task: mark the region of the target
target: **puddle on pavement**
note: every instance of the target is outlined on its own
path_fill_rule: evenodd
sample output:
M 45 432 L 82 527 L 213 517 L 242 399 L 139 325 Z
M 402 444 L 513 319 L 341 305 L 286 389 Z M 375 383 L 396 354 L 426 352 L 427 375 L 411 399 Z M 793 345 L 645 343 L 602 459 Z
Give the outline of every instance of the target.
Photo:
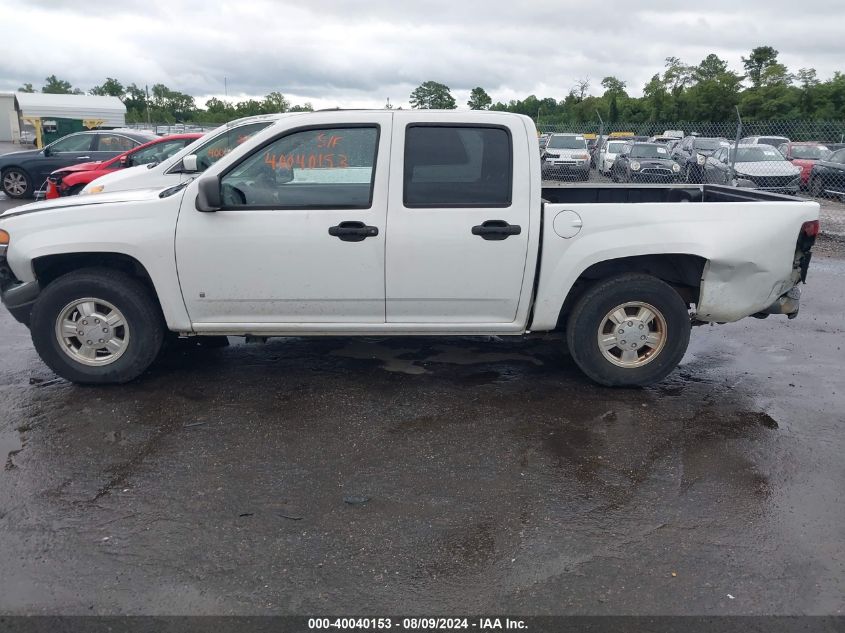
M 0 461 L 2 461 L 5 470 L 11 470 L 14 466 L 13 460 L 14 456 L 22 450 L 23 446 L 22 440 L 19 432 L 12 428 L 4 428 L 0 430 Z
M 522 353 L 492 352 L 481 352 L 471 347 L 438 345 L 432 347 L 434 354 L 424 357 L 420 357 L 425 348 L 393 348 L 382 344 L 363 341 L 353 341 L 342 348 L 334 350 L 330 354 L 334 356 L 366 360 L 378 360 L 382 362 L 382 368 L 387 371 L 417 375 L 431 373 L 421 365 L 428 363 L 438 363 L 458 365 L 469 365 L 504 362 L 508 361 L 525 362 L 540 366 L 544 364 L 542 360 Z M 405 356 L 415 356 L 415 358 L 402 358 Z

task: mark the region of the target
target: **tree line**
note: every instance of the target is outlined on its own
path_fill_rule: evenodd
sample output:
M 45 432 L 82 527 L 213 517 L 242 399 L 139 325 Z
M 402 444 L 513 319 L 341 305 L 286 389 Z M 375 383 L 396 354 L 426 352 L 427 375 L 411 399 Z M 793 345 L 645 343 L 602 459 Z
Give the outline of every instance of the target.
M 712 53 L 696 64 L 688 64 L 676 57 L 667 57 L 663 68 L 645 84 L 642 97 L 630 97 L 626 81 L 613 76 L 603 77 L 600 96 L 590 94 L 591 81 L 588 77 L 576 81 L 564 98 L 528 96 L 524 99 L 495 103 L 485 89 L 479 86 L 472 89 L 467 106 L 473 109 L 487 109 L 525 114 L 544 124 L 574 124 L 596 121 L 599 116 L 606 122 L 640 123 L 670 121 L 734 121 L 737 106 L 745 120 L 845 120 L 845 74 L 836 71 L 831 79 L 822 82 L 813 68 L 803 68 L 794 73 L 778 60 L 779 52 L 770 46 L 759 46 L 742 59 L 744 75 L 730 70 L 727 62 Z M 312 104 L 293 105 L 278 91 L 271 92 L 263 98 L 234 102 L 213 98 L 206 101 L 205 108 L 198 108 L 193 97 L 160 84 L 153 85 L 150 91 L 133 83 L 125 86 L 115 78 L 107 78 L 103 83 L 89 90 L 89 94 L 117 96 L 127 106 L 127 122 L 188 122 L 216 124 L 241 116 L 290 111 L 312 111 Z M 434 81 L 425 81 L 409 95 L 411 108 L 455 109 L 457 104 L 448 86 Z M 40 91 L 47 93 L 84 94 L 68 82 L 51 75 Z M 26 92 L 36 91 L 28 82 L 18 90 Z
M 148 121 L 155 123 L 175 123 L 220 124 L 240 117 L 283 112 L 313 111 L 311 104 L 293 105 L 281 92 L 274 91 L 261 98 L 235 102 L 214 98 L 207 100 L 204 108 L 198 108 L 194 96 L 168 88 L 165 84 L 155 84 L 150 88 L 138 86 L 134 83 L 125 86 L 119 80 L 109 77 L 101 84 L 89 89 L 88 94 L 102 96 L 113 96 L 119 98 L 126 107 L 126 123 L 142 123 Z M 52 75 L 47 77 L 40 92 L 54 94 L 85 94 L 82 90 L 73 87 L 71 83 Z M 31 83 L 27 83 L 19 88 L 18 92 L 37 92 Z
M 661 72 L 656 73 L 644 87 L 642 98 L 628 95 L 626 82 L 611 75 L 600 81 L 603 92 L 600 96 L 590 95 L 590 78 L 579 79 L 563 99 L 530 95 L 524 99 L 493 103 L 483 87 L 474 87 L 467 105 L 473 109 L 487 109 L 520 113 L 547 124 L 566 124 L 595 122 L 599 116 L 606 122 L 640 123 L 670 121 L 735 121 L 737 106 L 744 120 L 759 121 L 782 119 L 793 120 L 845 120 L 845 74 L 837 71 L 828 81 L 820 81 L 814 68 L 803 68 L 794 73 L 778 60 L 779 52 L 770 46 L 755 47 L 742 61 L 745 73 L 741 75 L 730 70 L 727 62 L 713 53 L 693 66 L 676 57 L 668 57 Z M 412 107 L 451 108 L 457 107 L 446 85 L 426 81 L 411 94 Z

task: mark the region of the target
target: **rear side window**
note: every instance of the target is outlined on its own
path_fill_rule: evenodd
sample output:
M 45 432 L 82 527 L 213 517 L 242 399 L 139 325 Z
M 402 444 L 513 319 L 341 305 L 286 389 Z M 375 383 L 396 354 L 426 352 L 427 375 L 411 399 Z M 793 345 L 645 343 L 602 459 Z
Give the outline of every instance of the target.
M 512 142 L 509 130 L 498 127 L 418 125 L 406 128 L 404 167 L 404 187 L 403 198 L 405 206 L 411 208 L 465 207 L 509 207 L 512 199 Z

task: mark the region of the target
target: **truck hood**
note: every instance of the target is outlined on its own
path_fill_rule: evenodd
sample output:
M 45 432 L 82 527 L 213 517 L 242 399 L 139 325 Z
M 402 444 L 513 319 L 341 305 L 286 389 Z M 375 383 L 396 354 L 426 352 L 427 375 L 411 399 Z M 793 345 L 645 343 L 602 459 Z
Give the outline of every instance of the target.
M 736 163 L 735 168 L 737 174 L 751 176 L 798 176 L 802 170 L 787 161 L 755 161 L 753 162 L 740 162 Z
M 80 195 L 40 201 L 8 209 L 0 215 L 0 222 L 8 218 L 44 211 L 67 209 L 76 209 L 89 206 L 114 203 L 129 203 L 150 200 L 158 197 L 163 190 L 161 187 L 152 189 L 140 189 L 119 191 L 94 195 Z
M 140 173 L 147 173 L 152 169 L 161 167 L 164 163 L 160 164 L 149 163 L 151 164 L 139 165 L 117 170 L 112 173 L 107 174 L 98 178 L 87 185 L 86 190 L 93 186 L 103 185 L 105 188 L 104 192 L 107 194 L 109 190 L 109 187 L 124 180 L 133 178 Z M 97 194 L 98 196 L 105 194 Z

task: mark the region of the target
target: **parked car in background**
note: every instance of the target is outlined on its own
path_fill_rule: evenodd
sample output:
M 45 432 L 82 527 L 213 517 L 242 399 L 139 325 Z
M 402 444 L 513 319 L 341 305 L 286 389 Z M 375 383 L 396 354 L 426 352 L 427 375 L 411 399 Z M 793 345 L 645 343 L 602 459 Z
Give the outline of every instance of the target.
M 69 195 L 76 195 L 90 182 L 115 170 L 141 165 L 159 164 L 204 135 L 200 133 L 187 133 L 162 137 L 119 155 L 107 161 L 81 163 L 53 171 L 47 179 L 46 199 L 51 199 Z
M 0 156 L 0 181 L 3 193 L 12 198 L 33 198 L 36 191 L 42 189 L 49 174 L 58 168 L 92 160 L 107 160 L 145 143 L 157 138 L 153 133 L 130 130 L 117 129 L 85 131 L 69 134 L 40 149 L 11 152 Z
M 674 147 L 671 156 L 679 164 L 681 172 L 686 182 L 693 183 L 703 182 L 704 168 L 707 157 L 712 155 L 719 148 L 729 146 L 727 139 L 720 137 L 709 137 L 687 136 Z
M 834 195 L 845 201 L 845 148 L 837 150 L 823 160 L 819 160 L 813 165 L 809 179 L 808 188 L 813 196 L 818 197 L 825 195 Z
M 221 158 L 259 131 L 290 115 L 286 114 L 270 114 L 243 118 L 235 120 L 221 126 L 195 141 L 165 161 L 152 167 L 138 166 L 114 171 L 91 182 L 82 189 L 81 194 L 97 194 L 131 189 L 173 186 L 194 178 Z
M 784 144 L 787 144 L 791 142 L 789 138 L 781 136 L 751 136 L 740 139 L 740 144 L 761 144 L 770 145 L 776 148 Z
M 650 137 L 647 142 L 656 143 L 667 144 L 674 141 L 682 140 L 674 136 L 658 135 Z
M 573 177 L 577 179 L 585 181 L 589 179 L 590 167 L 590 158 L 585 137 L 579 134 L 551 134 L 542 156 L 542 179 L 557 179 Z
M 611 179 L 615 182 L 671 182 L 677 180 L 680 174 L 680 167 L 670 156 L 668 151 L 662 144 L 654 143 L 628 143 L 622 149 L 621 153 L 616 157 L 610 171 Z
M 801 187 L 804 188 L 808 187 L 810 174 L 813 166 L 817 161 L 826 159 L 831 153 L 830 149 L 826 145 L 815 142 L 791 142 L 778 147 L 779 152 L 788 160 L 801 169 Z
M 706 160 L 705 171 L 706 183 L 735 185 L 741 180 L 749 181 L 758 189 L 779 193 L 795 194 L 799 192 L 801 168 L 794 165 L 773 147 L 768 145 L 740 144 L 736 149 L 732 147 L 722 147 Z M 734 156 L 736 157 L 734 167 L 732 167 Z
M 627 144 L 627 141 L 615 140 L 610 139 L 605 143 L 599 152 L 597 163 L 597 168 L 602 175 L 609 176 L 616 158 L 622 151 Z

